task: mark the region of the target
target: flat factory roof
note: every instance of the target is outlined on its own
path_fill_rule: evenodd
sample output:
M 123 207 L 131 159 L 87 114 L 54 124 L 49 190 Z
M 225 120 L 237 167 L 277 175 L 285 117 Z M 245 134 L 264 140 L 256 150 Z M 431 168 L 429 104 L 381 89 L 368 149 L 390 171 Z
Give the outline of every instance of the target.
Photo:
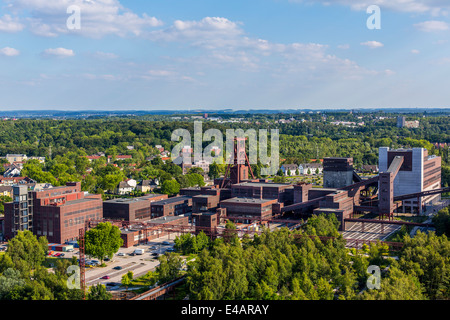
M 114 203 L 118 204 L 123 203 L 129 203 L 141 201 L 147 201 L 152 198 L 157 197 L 163 195 L 161 194 L 152 194 L 144 196 L 135 198 L 120 198 L 108 200 L 104 201 L 104 203 Z
M 176 197 L 170 198 L 153 202 L 152 205 L 162 205 L 174 203 L 182 201 L 185 201 L 193 198 L 190 196 L 178 196 Z
M 234 198 L 233 198 L 221 201 L 221 203 L 246 203 L 261 204 L 274 201 L 274 199 L 268 199 L 250 198 L 246 198 L 236 197 Z
M 244 183 L 234 184 L 232 186 L 240 186 L 259 187 L 268 187 L 275 188 L 284 187 L 288 187 L 292 185 L 290 184 L 271 183 L 257 182 L 242 182 Z

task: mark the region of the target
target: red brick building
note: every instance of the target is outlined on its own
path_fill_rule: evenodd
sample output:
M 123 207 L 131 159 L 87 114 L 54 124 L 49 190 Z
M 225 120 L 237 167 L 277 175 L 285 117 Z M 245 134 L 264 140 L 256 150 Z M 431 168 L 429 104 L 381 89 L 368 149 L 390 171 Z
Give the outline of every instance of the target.
M 25 186 L 15 186 L 13 192 L 13 202 L 5 203 L 5 235 L 7 239 L 11 238 L 20 230 L 30 230 L 37 236 L 43 236 L 47 237 L 48 241 L 54 243 L 64 243 L 64 242 L 77 239 L 79 234 L 79 229 L 83 228 L 86 220 L 91 219 L 103 219 L 103 208 L 101 196 L 97 195 L 86 194 L 81 191 L 81 182 L 74 183 L 67 183 L 66 186 L 49 188 L 33 191 L 28 191 Z
M 136 198 L 129 198 L 109 200 L 103 202 L 103 217 L 115 220 L 119 220 L 132 221 L 151 218 L 151 207 L 152 203 L 162 200 L 167 199 L 169 195 L 161 194 L 150 194 L 145 196 Z
M 151 210 L 151 217 L 153 218 L 173 216 L 183 215 L 192 211 L 192 197 L 186 196 L 178 196 L 176 197 L 170 198 L 163 200 L 157 201 L 152 203 Z
M 273 206 L 277 204 L 277 199 L 268 199 L 246 198 L 233 198 L 219 202 L 221 208 L 226 208 L 227 216 L 233 216 L 246 217 L 266 219 L 267 218 L 272 218 Z
M 123 239 L 123 243 L 122 247 L 128 248 L 138 244 L 146 243 L 154 239 L 168 235 L 169 233 L 156 225 L 154 226 L 145 228 L 141 226 L 130 227 L 126 229 L 121 229 L 121 238 Z M 189 226 L 189 216 L 182 216 L 160 217 L 162 218 L 153 219 L 149 221 L 153 224 L 164 224 L 184 226 Z

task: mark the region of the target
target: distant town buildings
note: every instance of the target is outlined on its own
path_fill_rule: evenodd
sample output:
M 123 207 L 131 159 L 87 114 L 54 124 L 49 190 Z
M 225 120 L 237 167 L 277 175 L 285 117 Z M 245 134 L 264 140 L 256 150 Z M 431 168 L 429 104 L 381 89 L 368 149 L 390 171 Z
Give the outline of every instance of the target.
M 338 126 L 340 125 L 348 127 L 364 126 L 365 124 L 365 122 L 364 121 L 358 122 L 340 121 L 333 121 L 335 122 L 330 122 L 330 124 Z
M 323 165 L 320 163 L 307 163 L 305 164 L 299 164 L 301 165 L 293 164 L 283 164 L 280 168 L 285 176 L 307 175 L 311 175 L 322 174 L 323 170 Z
M 420 124 L 421 123 L 417 120 L 411 121 L 406 121 L 406 117 L 402 116 L 398 116 L 400 117 L 397 117 L 397 127 L 400 128 L 419 128 Z
M 434 143 L 433 146 L 434 144 L 435 148 L 440 149 L 442 149 L 450 146 L 450 144 L 448 143 Z

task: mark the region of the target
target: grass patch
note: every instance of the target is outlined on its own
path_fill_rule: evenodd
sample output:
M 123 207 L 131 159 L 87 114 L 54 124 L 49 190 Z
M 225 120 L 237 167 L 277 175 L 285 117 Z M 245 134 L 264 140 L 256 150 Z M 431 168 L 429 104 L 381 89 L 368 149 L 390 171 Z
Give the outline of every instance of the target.
M 148 287 L 152 286 L 156 283 L 157 279 L 157 275 L 156 271 L 150 271 L 143 275 L 137 278 L 132 280 L 131 286 L 143 286 Z
M 405 221 L 407 222 L 422 223 L 428 219 L 430 217 L 422 216 L 397 216 L 399 217 L 394 217 L 394 220 Z
M 387 237 L 384 241 L 389 242 L 403 242 L 403 238 L 405 234 L 406 235 L 410 233 L 413 227 L 411 226 L 409 226 L 403 225 L 400 229 L 396 231 Z

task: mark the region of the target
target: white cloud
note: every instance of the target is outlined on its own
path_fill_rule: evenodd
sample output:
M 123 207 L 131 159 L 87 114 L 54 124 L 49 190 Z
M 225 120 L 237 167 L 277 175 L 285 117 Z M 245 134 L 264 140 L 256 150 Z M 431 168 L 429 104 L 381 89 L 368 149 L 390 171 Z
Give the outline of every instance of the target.
M 343 45 L 338 45 L 337 48 L 341 49 L 346 50 L 350 48 L 350 45 L 348 44 L 341 44 Z
M 70 49 L 62 48 L 48 48 L 50 49 L 46 49 L 43 53 L 44 56 L 65 57 L 71 57 L 75 55 L 74 51 Z
M 100 0 L 96 1 L 76 0 L 60 0 L 56 1 L 34 0 L 9 0 L 10 4 L 8 7 L 10 11 L 18 14 L 26 12 L 28 17 L 24 20 L 31 32 L 41 36 L 51 37 L 55 37 L 61 34 L 78 34 L 93 38 L 100 38 L 104 36 L 113 34 L 123 37 L 129 35 L 140 36 L 147 28 L 163 25 L 161 21 L 144 13 L 141 17 L 130 10 L 122 6 L 118 0 Z M 69 30 L 66 23 L 71 14 L 67 14 L 67 8 L 72 5 L 80 7 L 80 30 Z
M 371 5 L 378 5 L 383 10 L 385 9 L 398 12 L 419 13 L 427 13 L 435 16 L 444 15 L 448 15 L 450 8 L 450 3 L 446 0 L 288 0 L 289 2 L 310 4 L 313 3 L 320 3 L 324 5 L 332 5 L 332 4 L 348 6 L 354 10 L 362 11 L 367 9 Z
M 102 59 L 117 59 L 118 57 L 119 56 L 113 53 L 112 53 L 97 51 L 94 56 L 97 58 Z
M 433 42 L 433 44 L 438 45 L 443 45 L 449 42 L 447 41 L 449 40 L 443 39 Z
M 185 21 L 177 20 L 173 24 L 164 29 L 154 31 L 148 34 L 149 40 L 168 43 L 175 43 L 179 46 L 185 46 L 203 49 L 199 55 L 194 57 L 172 60 L 185 65 L 195 65 L 197 70 L 209 72 L 211 70 L 219 69 L 224 71 L 234 69 L 239 72 L 267 72 L 278 79 L 296 79 L 300 77 L 305 81 L 323 79 L 330 79 L 334 77 L 348 79 L 360 79 L 366 76 L 381 75 L 386 75 L 390 72 L 369 70 L 359 66 L 356 62 L 326 53 L 330 46 L 317 43 L 292 43 L 284 44 L 247 36 L 242 28 L 242 23 L 231 21 L 222 17 L 206 17 L 197 21 Z M 383 46 L 380 42 L 370 42 L 369 45 L 376 47 Z M 348 45 L 341 45 L 342 50 L 350 47 Z
M 148 74 L 152 76 L 162 77 L 166 77 L 174 75 L 175 73 L 171 71 L 165 70 L 150 70 L 149 69 Z
M 360 43 L 361 45 L 366 46 L 372 49 L 383 47 L 384 45 L 383 43 L 376 41 L 368 41 Z
M 449 24 L 443 21 L 439 21 L 433 20 L 431 21 L 427 21 L 415 24 L 414 26 L 419 30 L 426 32 L 445 31 L 449 29 Z
M 415 54 L 419 54 L 420 52 L 420 51 L 416 49 L 412 49 L 414 50 L 411 50 L 411 53 Z
M 227 46 L 235 44 L 236 38 L 244 32 L 238 27 L 238 24 L 222 17 L 206 17 L 199 21 L 186 21 L 176 20 L 171 27 L 161 30 L 151 32 L 149 36 L 151 40 L 159 41 L 178 42 L 189 42 L 196 46 L 206 47 L 210 49 Z
M 8 47 L 6 47 L 1 49 L 0 50 L 0 55 L 5 56 L 11 57 L 14 56 L 18 56 L 20 53 L 20 51 L 16 49 Z
M 4 16 L 0 17 L 0 32 L 18 32 L 23 30 L 25 26 L 21 23 L 20 23 L 18 18 L 13 18 L 9 15 L 5 14 Z

